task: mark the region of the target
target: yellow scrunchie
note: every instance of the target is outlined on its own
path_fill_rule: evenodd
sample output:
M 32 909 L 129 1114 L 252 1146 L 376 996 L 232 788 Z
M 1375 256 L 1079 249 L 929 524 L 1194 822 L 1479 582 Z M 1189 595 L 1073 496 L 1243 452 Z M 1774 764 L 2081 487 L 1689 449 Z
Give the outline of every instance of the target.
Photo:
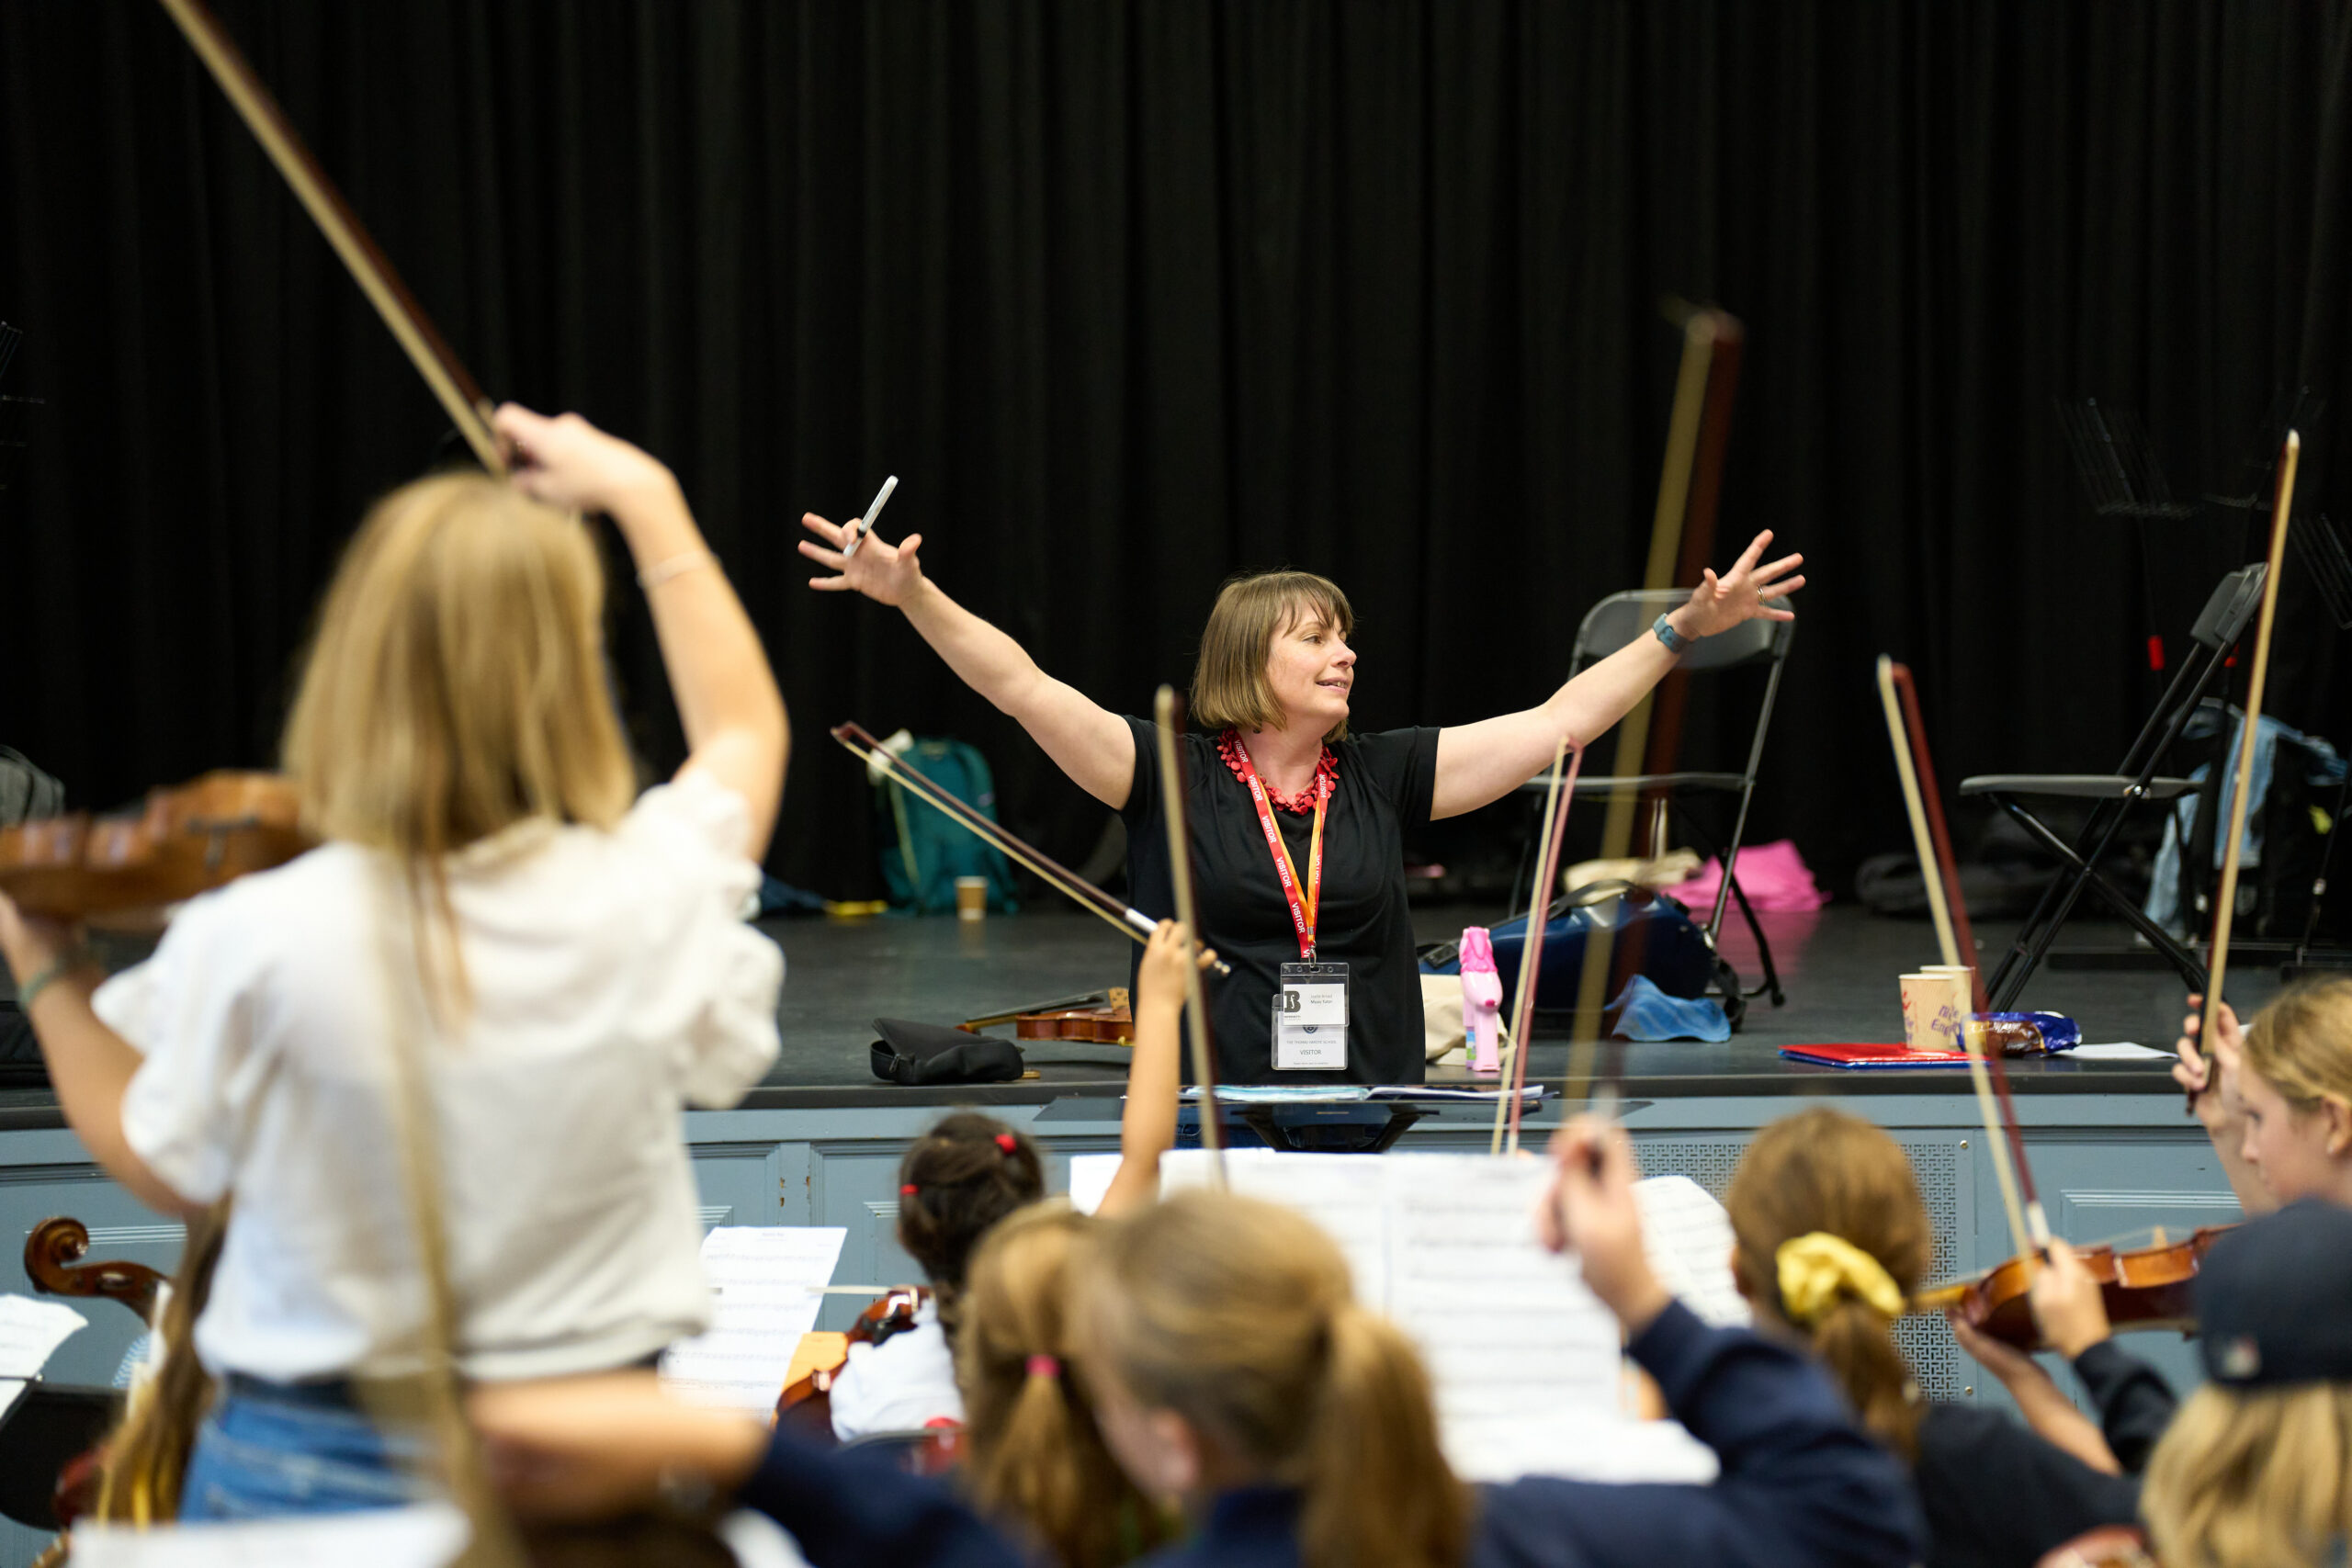
M 1886 1317 L 1899 1316 L 1905 1302 L 1902 1292 L 1878 1259 L 1838 1235 L 1815 1231 L 1783 1242 L 1776 1252 L 1778 1283 L 1783 1308 L 1792 1324 L 1809 1327 L 1827 1313 L 1842 1295 L 1853 1295 Z

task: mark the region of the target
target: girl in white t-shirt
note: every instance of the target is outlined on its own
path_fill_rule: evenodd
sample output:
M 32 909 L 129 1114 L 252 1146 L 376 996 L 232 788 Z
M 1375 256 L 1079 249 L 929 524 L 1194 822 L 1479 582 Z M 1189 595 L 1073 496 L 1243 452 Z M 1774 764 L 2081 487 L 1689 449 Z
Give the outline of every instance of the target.
M 923 1269 L 933 1295 L 911 1327 L 874 1345 L 853 1345 L 831 1388 L 830 1406 L 834 1434 L 842 1442 L 876 1432 L 910 1430 L 963 1419 L 952 1344 L 968 1258 L 984 1235 L 1001 1219 L 1043 1196 L 1043 1168 L 1034 1142 L 1000 1121 L 976 1112 L 951 1112 L 910 1145 L 900 1163 L 897 1234 L 899 1244 Z
M 900 1164 L 898 1235 L 900 1244 L 923 1268 L 934 1293 L 911 1327 L 875 1345 L 853 1345 L 831 1388 L 830 1407 L 834 1435 L 842 1442 L 868 1434 L 963 1422 L 967 1407 L 954 1345 L 970 1260 L 998 1224 L 1043 1195 L 1042 1168 L 1034 1143 L 1001 1122 L 971 1111 L 949 1114 L 910 1146 Z M 1174 1142 L 1179 1116 L 1181 1022 L 1188 948 L 1175 922 L 1162 920 L 1147 947 L 1135 993 L 1133 1055 L 1122 1122 L 1122 1161 L 1097 1211 L 1107 1217 L 1152 1201 L 1158 1195 L 1160 1157 Z M 973 1434 L 978 1446 L 992 1445 L 998 1438 L 993 1428 Z M 1204 969 L 1216 959 L 1213 950 L 1193 955 Z
M 550 420 L 510 405 L 494 421 L 517 459 L 511 484 L 478 473 L 442 473 L 401 487 L 370 510 L 329 589 L 284 739 L 283 757 L 320 848 L 188 904 L 150 961 L 100 986 L 74 932 L 0 904 L 0 941 L 69 1122 L 105 1169 L 155 1209 L 190 1216 L 235 1202 L 194 1333 L 194 1350 L 220 1389 L 196 1438 L 177 1503 L 184 1518 L 377 1506 L 412 1494 L 421 1430 L 375 1422 L 360 1407 L 364 1386 L 416 1371 L 427 1298 L 402 1153 L 429 1150 L 443 1217 L 457 1370 L 472 1382 L 533 1379 L 640 1364 L 708 1320 L 694 1181 L 677 1122 L 683 1105 L 730 1105 L 774 1059 L 781 953 L 738 918 L 773 827 L 787 741 L 786 716 L 758 640 L 666 468 L 572 414 Z M 676 778 L 640 795 L 609 695 L 601 640 L 604 577 L 582 512 L 609 514 L 636 558 L 691 752 Z M 424 1128 L 403 1116 L 395 1086 L 404 1059 L 422 1068 Z

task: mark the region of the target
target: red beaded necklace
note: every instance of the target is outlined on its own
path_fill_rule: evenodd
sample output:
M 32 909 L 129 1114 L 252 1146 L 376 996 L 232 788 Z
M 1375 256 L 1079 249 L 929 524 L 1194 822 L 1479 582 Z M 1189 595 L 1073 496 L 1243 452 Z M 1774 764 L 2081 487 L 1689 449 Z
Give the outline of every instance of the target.
M 1327 745 L 1321 749 L 1314 779 L 1306 789 L 1293 795 L 1285 795 L 1260 778 L 1271 804 L 1277 809 L 1303 816 L 1313 811 L 1317 795 L 1324 791 L 1326 780 L 1336 787 L 1337 764 L 1334 751 Z M 1222 732 L 1217 742 L 1220 757 L 1236 778 L 1247 783 L 1243 764 L 1246 752 L 1237 730 L 1229 728 Z

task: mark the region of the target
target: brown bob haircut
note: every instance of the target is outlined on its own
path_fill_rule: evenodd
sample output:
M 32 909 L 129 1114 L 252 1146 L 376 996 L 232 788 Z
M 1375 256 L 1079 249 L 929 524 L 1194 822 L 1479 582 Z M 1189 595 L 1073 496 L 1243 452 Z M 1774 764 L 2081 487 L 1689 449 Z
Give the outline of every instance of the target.
M 1222 585 L 1203 633 L 1190 695 L 1190 718 L 1201 729 L 1252 731 L 1283 726 L 1284 716 L 1271 690 L 1265 672 L 1273 638 L 1306 620 L 1318 619 L 1344 638 L 1353 635 L 1352 612 L 1344 592 L 1331 581 L 1312 572 L 1283 569 L 1237 574 Z M 1346 735 L 1344 717 L 1323 739 L 1335 742 Z

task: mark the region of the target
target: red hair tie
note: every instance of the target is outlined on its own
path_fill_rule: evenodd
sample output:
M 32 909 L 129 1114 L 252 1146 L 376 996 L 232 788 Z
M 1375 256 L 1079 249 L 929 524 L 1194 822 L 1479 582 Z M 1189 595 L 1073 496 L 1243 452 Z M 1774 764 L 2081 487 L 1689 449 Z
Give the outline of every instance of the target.
M 1017 1153 L 1018 1145 L 1016 1135 L 1010 1132 L 1005 1132 L 995 1134 L 995 1142 L 1003 1153 L 1009 1156 Z
M 899 1190 L 901 1196 L 915 1196 L 920 1190 L 919 1185 L 913 1183 L 902 1184 Z
M 1054 1356 L 1043 1354 L 1032 1354 L 1026 1359 L 1026 1374 L 1032 1378 L 1057 1379 L 1061 1371 L 1061 1362 Z

